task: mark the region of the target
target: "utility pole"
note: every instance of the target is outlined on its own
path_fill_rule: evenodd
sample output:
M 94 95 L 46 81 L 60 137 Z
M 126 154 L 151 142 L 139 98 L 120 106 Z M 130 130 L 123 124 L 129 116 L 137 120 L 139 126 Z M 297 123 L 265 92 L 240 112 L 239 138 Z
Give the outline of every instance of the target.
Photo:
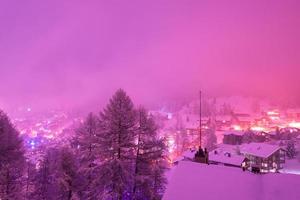
M 201 106 L 202 102 L 201 102 L 202 100 L 201 99 L 202 93 L 200 89 L 199 94 L 199 107 L 200 105 L 199 112 L 199 137 L 200 143 L 199 148 L 202 148 L 202 104 Z

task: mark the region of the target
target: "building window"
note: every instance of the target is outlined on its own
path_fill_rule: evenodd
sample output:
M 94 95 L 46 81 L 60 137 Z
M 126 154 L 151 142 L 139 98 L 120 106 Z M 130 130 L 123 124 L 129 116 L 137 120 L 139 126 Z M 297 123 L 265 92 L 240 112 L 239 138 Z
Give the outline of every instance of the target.
M 274 172 L 275 174 L 276 170 L 277 169 L 271 169 L 270 172 Z
M 268 163 L 262 163 L 263 168 L 264 167 L 268 167 Z

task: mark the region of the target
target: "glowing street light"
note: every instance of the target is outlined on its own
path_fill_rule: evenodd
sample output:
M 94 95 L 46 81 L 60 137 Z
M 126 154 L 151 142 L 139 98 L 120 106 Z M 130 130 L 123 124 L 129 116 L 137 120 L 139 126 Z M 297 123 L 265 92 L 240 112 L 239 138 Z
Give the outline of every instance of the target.
M 242 130 L 241 126 L 237 125 L 232 125 L 232 128 L 237 131 L 238 131 Z

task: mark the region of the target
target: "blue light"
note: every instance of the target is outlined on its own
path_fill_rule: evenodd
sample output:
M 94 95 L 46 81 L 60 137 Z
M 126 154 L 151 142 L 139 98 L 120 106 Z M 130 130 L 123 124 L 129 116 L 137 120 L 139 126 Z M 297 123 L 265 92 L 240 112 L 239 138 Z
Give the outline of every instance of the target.
M 31 148 L 34 149 L 36 144 L 35 141 L 31 140 L 33 141 L 30 141 Z

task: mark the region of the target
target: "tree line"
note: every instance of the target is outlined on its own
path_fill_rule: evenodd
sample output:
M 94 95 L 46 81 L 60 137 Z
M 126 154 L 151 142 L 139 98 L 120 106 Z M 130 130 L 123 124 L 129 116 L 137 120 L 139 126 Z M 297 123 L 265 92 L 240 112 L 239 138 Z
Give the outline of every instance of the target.
M 0 112 L 0 200 L 17 200 L 21 199 L 44 200 L 119 200 L 158 200 L 162 198 L 166 183 L 165 172 L 167 168 L 165 156 L 166 150 L 165 141 L 158 136 L 155 122 L 145 109 L 141 107 L 136 108 L 128 95 L 121 88 L 113 95 L 108 104 L 99 114 L 90 113 L 81 125 L 74 132 L 74 136 L 68 144 L 62 144 L 47 148 L 38 162 L 30 162 L 30 156 L 26 156 L 22 141 L 17 131 L 5 113 Z

